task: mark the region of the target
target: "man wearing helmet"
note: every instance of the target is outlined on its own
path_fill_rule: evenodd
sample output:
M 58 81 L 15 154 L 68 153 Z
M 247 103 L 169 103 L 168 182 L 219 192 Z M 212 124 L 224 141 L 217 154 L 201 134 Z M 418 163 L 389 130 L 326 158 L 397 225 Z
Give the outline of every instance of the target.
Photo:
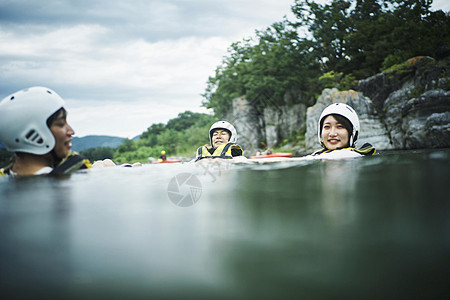
M 318 126 L 318 136 L 319 142 L 323 149 L 312 154 L 313 156 L 320 155 L 335 157 L 341 156 L 350 157 L 356 157 L 364 155 L 374 155 L 376 150 L 368 143 L 364 144 L 362 148 L 356 150 L 356 140 L 357 140 L 360 128 L 359 118 L 353 108 L 346 104 L 342 103 L 334 103 L 325 108 L 319 117 Z M 336 152 L 336 150 L 348 150 L 344 152 Z
M 15 158 L 4 167 L 0 169 L 0 175 L 31 175 L 54 174 L 66 174 L 78 170 L 92 167 L 90 162 L 71 150 L 71 142 L 74 131 L 66 119 L 67 115 L 62 98 L 50 89 L 42 87 L 33 87 L 16 92 L 0 101 L 0 139 L 8 150 L 15 153 Z
M 243 155 L 243 151 L 241 147 L 237 144 L 237 134 L 236 130 L 232 124 L 226 121 L 218 121 L 212 125 L 209 131 L 209 135 L 210 145 L 205 145 L 198 148 L 196 155 L 196 161 L 200 160 L 204 158 L 218 158 L 231 159 L 234 157 Z

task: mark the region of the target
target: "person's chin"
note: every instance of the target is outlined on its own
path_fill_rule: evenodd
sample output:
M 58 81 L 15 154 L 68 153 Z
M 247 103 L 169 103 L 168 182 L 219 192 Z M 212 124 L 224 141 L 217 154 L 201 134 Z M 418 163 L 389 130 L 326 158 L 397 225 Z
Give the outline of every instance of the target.
M 327 147 L 327 149 L 331 150 L 335 150 L 341 148 L 339 144 L 329 144 L 325 146 Z

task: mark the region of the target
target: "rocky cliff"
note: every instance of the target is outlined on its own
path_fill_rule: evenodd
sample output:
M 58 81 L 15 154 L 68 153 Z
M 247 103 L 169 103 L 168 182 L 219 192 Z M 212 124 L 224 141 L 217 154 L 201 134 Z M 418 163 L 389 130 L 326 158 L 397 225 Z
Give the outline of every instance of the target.
M 397 149 L 450 148 L 450 94 L 449 63 L 439 63 L 430 57 L 416 57 L 390 70 L 360 81 L 355 85 L 354 90 L 342 91 L 335 89 L 325 89 L 314 105 L 307 108 L 302 104 L 275 107 L 269 106 L 262 111 L 257 109 L 249 102 L 242 98 L 234 99 L 232 113 L 226 118 L 234 123 L 239 133 L 239 142 L 246 151 L 246 155 L 251 155 L 258 148 L 262 148 L 261 141 L 269 147 L 277 145 L 297 130 L 301 130 L 306 125 L 305 146 L 297 150 L 297 155 L 309 153 L 315 150 L 319 147 L 317 135 L 317 121 L 322 110 L 329 104 L 339 102 L 347 103 L 354 108 L 360 117 L 361 127 L 358 146 L 368 141 L 379 150 Z

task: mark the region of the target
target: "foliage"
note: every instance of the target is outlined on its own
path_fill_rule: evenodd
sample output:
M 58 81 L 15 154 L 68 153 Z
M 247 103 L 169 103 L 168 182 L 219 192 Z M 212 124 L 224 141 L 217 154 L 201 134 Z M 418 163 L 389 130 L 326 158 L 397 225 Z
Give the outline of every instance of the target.
M 228 54 L 217 68 L 214 76 L 209 77 L 203 99 L 203 105 L 214 110 L 216 116 L 222 116 L 231 110 L 232 99 L 243 96 L 257 108 L 286 104 L 284 95 L 291 90 L 298 90 L 306 97 L 295 97 L 296 101 L 309 101 L 313 95 L 318 95 L 324 87 L 336 86 L 342 89 L 348 89 L 358 80 L 375 74 L 407 59 L 418 55 L 438 56 L 440 47 L 444 48 L 450 41 L 449 27 L 450 19 L 448 14 L 441 11 L 431 11 L 432 0 L 358 0 L 354 1 L 334 0 L 326 4 L 318 4 L 311 0 L 295 0 L 292 9 L 295 17 L 294 21 L 283 20 L 274 24 L 262 31 L 256 31 L 255 37 L 233 43 L 228 50 Z
M 289 28 L 289 24 L 286 20 L 274 24 L 265 30 L 256 32 L 256 39 L 247 39 L 232 44 L 228 51 L 229 55 L 216 70 L 214 77 L 209 77 L 206 90 L 203 95 L 204 99 L 203 105 L 214 110 L 217 116 L 222 116 L 230 110 L 233 98 L 243 96 L 256 107 L 264 107 L 272 105 L 284 105 L 284 96 L 287 90 L 300 89 L 308 92 L 308 86 L 315 84 L 311 81 L 317 76 L 318 70 L 307 59 L 309 43 L 300 43 L 300 38 L 295 28 Z
M 289 137 L 290 138 L 285 139 L 280 145 L 282 148 L 288 146 L 286 145 L 295 146 L 304 146 L 305 142 L 306 125 L 299 130 L 294 130 Z
M 159 123 L 153 124 L 143 133 L 138 141 L 126 140 L 118 147 L 112 157 L 114 161 L 120 163 L 147 162 L 148 157 L 159 158 L 162 150 L 166 151 L 168 157 L 173 156 L 194 156 L 196 148 L 208 142 L 208 135 L 210 126 L 217 120 L 212 116 L 207 114 L 197 113 L 186 111 L 178 115 L 178 117 L 170 120 L 165 124 Z
M 324 74 L 318 78 L 319 81 L 324 88 L 331 88 L 338 87 L 343 74 L 342 72 L 338 73 L 334 72 L 335 71 L 331 71 Z
M 88 159 L 93 162 L 97 160 L 102 160 L 106 158 L 112 158 L 114 154 L 115 151 L 116 150 L 110 147 L 99 147 L 95 148 L 92 148 L 81 151 L 79 153 Z

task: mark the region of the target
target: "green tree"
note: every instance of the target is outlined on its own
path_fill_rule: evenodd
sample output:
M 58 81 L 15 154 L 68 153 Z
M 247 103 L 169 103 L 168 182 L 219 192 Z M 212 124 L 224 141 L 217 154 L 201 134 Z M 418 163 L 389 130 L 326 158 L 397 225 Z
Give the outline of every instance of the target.
M 172 129 L 176 131 L 180 131 L 188 128 L 192 126 L 201 118 L 201 114 L 200 113 L 196 113 L 189 111 L 184 111 L 186 112 L 179 113 L 177 118 L 172 119 L 167 122 L 166 128 L 168 129 Z
M 96 148 L 92 148 L 81 151 L 80 152 L 83 156 L 87 158 L 92 162 L 96 161 L 97 160 L 102 160 L 107 158 L 111 159 L 114 157 L 115 149 L 110 147 L 98 147 Z
M 166 129 L 164 124 L 162 123 L 155 123 L 157 124 L 153 124 L 143 133 L 142 134 L 140 138 L 143 139 L 148 139 L 149 137 L 156 136 L 162 132 Z
M 432 0 L 356 0 L 353 7 L 350 1 L 335 0 L 328 4 L 317 4 L 310 0 L 296 0 L 292 10 L 296 16 L 296 26 L 306 26 L 312 37 L 311 53 L 321 64 L 323 73 L 333 71 L 342 72 L 346 75 L 353 74 L 356 79 L 361 79 L 372 75 L 397 63 L 402 62 L 409 58 L 420 55 L 436 56 L 436 49 L 449 43 L 449 31 L 441 28 L 450 28 L 449 16 L 441 11 L 431 12 Z
M 130 151 L 134 151 L 137 149 L 136 145 L 133 141 L 129 139 L 125 139 L 122 143 L 117 149 L 116 151 L 119 153 L 130 152 Z
M 310 44 L 305 40 L 300 38 L 296 29 L 289 21 L 285 20 L 272 25 L 263 31 L 256 31 L 256 38 L 246 39 L 240 42 L 233 43 L 228 50 L 228 56 L 224 58 L 222 64 L 216 69 L 214 77 L 209 77 L 204 95 L 203 105 L 209 108 L 213 108 L 216 115 L 220 117 L 230 111 L 233 98 L 243 96 L 256 107 L 262 107 L 285 104 L 285 95 L 288 90 L 301 90 L 309 92 L 317 85 L 312 84 L 312 79 L 318 76 L 320 69 L 309 54 Z

